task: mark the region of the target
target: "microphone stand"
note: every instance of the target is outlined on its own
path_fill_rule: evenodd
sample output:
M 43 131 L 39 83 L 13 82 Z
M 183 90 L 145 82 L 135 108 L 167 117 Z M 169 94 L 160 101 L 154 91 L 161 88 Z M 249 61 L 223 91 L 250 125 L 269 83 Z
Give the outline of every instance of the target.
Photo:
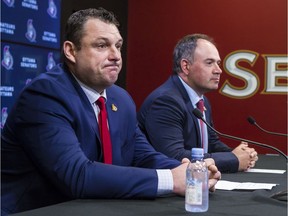
M 220 132 L 215 129 L 210 125 L 209 125 L 203 117 L 203 116 L 202 112 L 198 109 L 197 108 L 193 110 L 193 114 L 199 119 L 200 119 L 213 131 L 221 136 L 231 139 L 240 141 L 244 141 L 258 146 L 263 147 L 270 149 L 272 149 L 277 152 L 281 155 L 287 160 L 288 159 L 286 154 L 285 154 L 280 150 L 272 146 L 265 144 L 261 143 L 246 139 L 240 138 L 226 134 Z
M 274 132 L 269 131 L 264 129 L 258 125 L 253 117 L 249 116 L 247 119 L 250 124 L 254 125 L 264 132 L 275 135 L 283 136 L 287 137 L 288 135 L 288 134 L 286 134 Z

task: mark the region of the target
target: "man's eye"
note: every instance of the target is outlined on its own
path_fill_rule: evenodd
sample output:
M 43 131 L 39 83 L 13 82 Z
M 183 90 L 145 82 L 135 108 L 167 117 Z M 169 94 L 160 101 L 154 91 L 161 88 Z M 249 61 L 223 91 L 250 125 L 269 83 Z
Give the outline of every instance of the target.
M 119 50 L 123 49 L 122 48 L 122 45 L 118 45 L 115 47 Z
M 105 44 L 98 44 L 98 46 L 96 47 L 101 48 L 106 48 L 108 46 Z

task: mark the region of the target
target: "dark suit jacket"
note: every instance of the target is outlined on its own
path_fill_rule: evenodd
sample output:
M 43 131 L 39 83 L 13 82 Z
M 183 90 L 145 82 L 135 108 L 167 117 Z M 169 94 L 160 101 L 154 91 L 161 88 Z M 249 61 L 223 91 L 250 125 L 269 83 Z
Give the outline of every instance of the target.
M 181 160 L 186 157 L 191 159 L 191 149 L 194 147 L 201 147 L 200 131 L 198 121 L 192 112 L 194 108 L 191 102 L 187 92 L 177 75 L 173 75 L 163 84 L 155 90 L 146 98 L 137 115 L 140 128 L 157 151 L 161 152 L 172 158 L 175 158 Z M 212 130 L 208 130 L 208 138 L 209 142 L 208 147 L 208 154 L 204 157 L 212 157 L 217 165 L 219 170 L 223 172 L 237 172 L 239 164 L 237 157 L 233 154 L 228 146 L 220 141 L 218 137 Z M 211 111 L 211 107 L 206 96 L 205 98 L 205 106 L 207 110 L 205 111 L 206 121 L 213 126 Z
M 23 92 L 8 117 L 1 138 L 1 184 L 2 213 L 23 211 L 77 198 L 154 198 L 157 194 L 158 177 L 155 168 L 173 168 L 179 165 L 179 161 L 172 159 L 154 150 L 140 130 L 137 124 L 135 104 L 125 90 L 115 85 L 107 88 L 107 109 L 113 149 L 113 165 L 107 165 L 102 163 L 101 145 L 98 130 L 98 124 L 92 107 L 81 87 L 70 73 L 58 66 L 51 72 L 42 74 L 28 85 Z M 117 107 L 117 112 L 111 109 L 112 103 Z

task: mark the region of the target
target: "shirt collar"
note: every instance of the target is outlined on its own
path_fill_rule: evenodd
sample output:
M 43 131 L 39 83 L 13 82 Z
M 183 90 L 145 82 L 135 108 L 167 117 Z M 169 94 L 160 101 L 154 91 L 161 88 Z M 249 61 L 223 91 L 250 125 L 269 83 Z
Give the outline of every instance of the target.
M 89 87 L 83 83 L 74 76 L 74 74 L 73 75 L 79 84 L 86 95 L 91 104 L 94 104 L 99 98 L 101 96 L 105 98 L 105 101 L 107 101 L 106 89 L 104 89 L 104 91 L 100 94 L 95 90 Z
M 191 87 L 184 82 L 180 76 L 178 76 L 186 91 L 190 99 L 190 100 L 194 107 L 197 107 L 197 104 L 200 99 L 203 99 L 204 100 L 203 94 L 200 98 L 199 96 Z

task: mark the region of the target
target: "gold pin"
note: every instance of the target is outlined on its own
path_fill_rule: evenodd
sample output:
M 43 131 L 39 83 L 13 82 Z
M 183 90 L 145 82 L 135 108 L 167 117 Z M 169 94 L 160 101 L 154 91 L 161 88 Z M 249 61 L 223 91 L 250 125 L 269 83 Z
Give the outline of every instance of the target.
M 207 110 L 205 106 L 204 107 L 204 111 L 206 111 Z
M 113 104 L 112 105 L 112 111 L 115 111 L 116 112 L 118 108 Z

